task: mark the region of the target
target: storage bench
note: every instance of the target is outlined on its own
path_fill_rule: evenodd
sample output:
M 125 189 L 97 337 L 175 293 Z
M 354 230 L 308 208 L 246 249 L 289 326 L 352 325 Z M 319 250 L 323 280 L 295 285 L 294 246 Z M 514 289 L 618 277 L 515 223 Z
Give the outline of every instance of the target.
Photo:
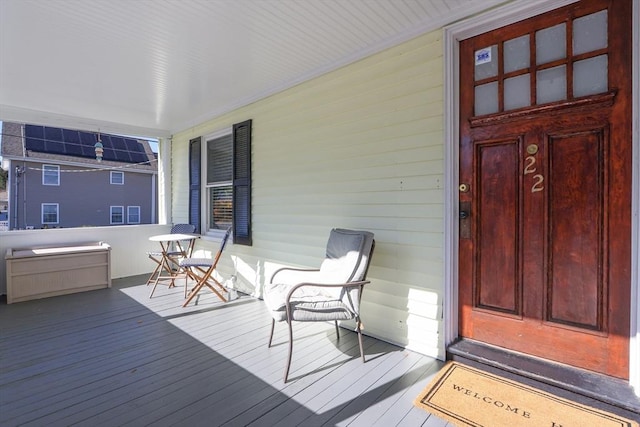
M 9 248 L 5 256 L 7 280 L 7 304 L 11 303 L 72 293 L 111 287 L 110 246 L 103 242 L 88 242 L 83 243 L 33 248 Z

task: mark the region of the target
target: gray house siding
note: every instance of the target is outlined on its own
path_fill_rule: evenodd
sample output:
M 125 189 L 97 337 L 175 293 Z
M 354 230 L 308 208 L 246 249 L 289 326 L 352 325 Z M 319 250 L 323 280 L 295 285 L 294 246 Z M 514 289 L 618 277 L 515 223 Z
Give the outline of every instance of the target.
M 12 228 L 25 228 L 31 226 L 35 228 L 54 227 L 111 226 L 110 206 L 122 206 L 124 210 L 124 224 L 128 224 L 127 217 L 127 207 L 136 206 L 140 208 L 140 223 L 149 224 L 156 217 L 153 194 L 152 196 L 154 175 L 124 172 L 124 185 L 110 184 L 110 170 L 90 170 L 80 167 L 60 165 L 60 185 L 42 185 L 42 169 L 44 164 L 29 162 L 24 164 L 25 168 L 18 185 L 17 214 L 13 208 L 11 219 L 18 222 L 12 222 Z M 41 209 L 43 203 L 57 203 L 59 223 L 55 224 L 43 224 Z

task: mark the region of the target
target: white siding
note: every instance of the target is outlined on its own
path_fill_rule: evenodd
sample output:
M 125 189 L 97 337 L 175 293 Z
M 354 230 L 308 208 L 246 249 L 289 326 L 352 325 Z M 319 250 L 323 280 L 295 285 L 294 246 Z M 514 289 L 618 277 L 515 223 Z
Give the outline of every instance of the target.
M 253 119 L 252 165 L 253 169 L 253 247 L 229 245 L 221 271 L 226 279 L 237 273 L 239 287 L 260 296 L 262 286 L 276 267 L 283 264 L 318 266 L 323 256 L 327 236 L 332 227 L 366 229 L 375 233 L 376 247 L 369 275 L 372 283 L 366 288 L 363 299 L 363 319 L 367 333 L 430 355 L 443 357 L 442 325 L 444 204 L 443 183 L 444 152 L 443 137 L 443 66 L 441 32 L 436 31 L 253 104 L 174 136 L 172 142 L 173 223 L 188 221 L 188 140 L 248 119 Z M 200 241 L 199 248 L 215 251 L 218 243 Z

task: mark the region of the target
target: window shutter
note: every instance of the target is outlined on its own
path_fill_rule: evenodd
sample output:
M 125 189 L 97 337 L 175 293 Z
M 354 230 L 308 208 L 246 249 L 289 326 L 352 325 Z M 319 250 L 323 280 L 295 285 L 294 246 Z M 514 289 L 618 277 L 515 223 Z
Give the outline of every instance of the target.
M 252 120 L 247 121 L 233 125 L 233 144 L 234 148 L 233 165 L 233 244 L 252 245 L 251 220 L 251 142 Z
M 199 234 L 201 231 L 201 162 L 201 137 L 190 140 L 189 151 L 189 224 L 194 225 L 195 227 L 195 233 Z

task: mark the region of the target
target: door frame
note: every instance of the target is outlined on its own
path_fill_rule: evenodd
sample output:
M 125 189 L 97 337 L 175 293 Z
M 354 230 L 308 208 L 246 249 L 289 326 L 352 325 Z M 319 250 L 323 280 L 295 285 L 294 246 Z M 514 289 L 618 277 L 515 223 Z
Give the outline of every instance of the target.
M 443 307 L 444 321 L 444 347 L 448 346 L 458 338 L 458 226 L 459 128 L 459 41 L 571 4 L 578 0 L 543 0 L 535 2 L 528 0 L 517 0 L 464 21 L 445 27 L 443 36 L 444 60 L 444 117 L 445 155 L 445 246 L 445 290 Z M 632 192 L 632 220 L 631 277 L 630 362 L 629 383 L 634 389 L 636 394 L 640 397 L 640 301 L 640 264 L 638 260 L 640 256 L 640 118 L 640 87 L 636 82 L 640 81 L 640 2 L 633 1 L 632 52 L 632 135 L 633 153 Z

